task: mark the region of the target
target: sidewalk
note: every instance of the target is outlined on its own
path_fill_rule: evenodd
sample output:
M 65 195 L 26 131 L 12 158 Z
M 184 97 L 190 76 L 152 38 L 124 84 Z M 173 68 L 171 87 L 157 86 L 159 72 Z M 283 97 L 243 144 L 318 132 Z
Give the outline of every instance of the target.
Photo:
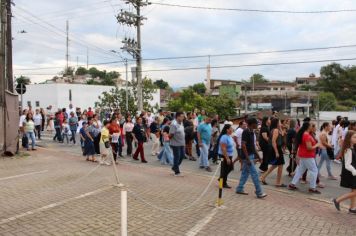
M 155 167 L 138 163 L 123 162 L 118 166 L 120 179 L 129 190 L 133 191 L 150 204 L 166 210 L 164 212 L 146 204 L 129 192 L 128 197 L 128 224 L 129 235 L 257 235 L 356 235 L 356 216 L 347 214 L 345 208 L 341 213 L 337 212 L 331 204 L 307 199 L 299 194 L 295 194 L 266 190 L 269 196 L 263 200 L 255 199 L 253 186 L 248 185 L 246 189 L 250 194 L 246 196 L 236 195 L 233 190 L 223 191 L 225 209 L 215 210 L 214 205 L 218 192 L 216 180 L 198 203 L 185 211 L 179 211 L 194 201 L 203 191 L 210 181 L 210 177 L 187 173 L 182 177 L 174 177 L 169 168 Z M 120 189 L 112 186 L 114 182 L 112 167 L 101 166 L 94 170 L 96 164 L 85 162 L 84 158 L 52 150 L 40 149 L 36 152 L 31 152 L 31 157 L 0 162 L 0 178 L 6 178 L 0 182 L 2 190 L 0 196 L 2 212 L 0 214 L 0 235 L 120 235 Z M 6 180 L 10 176 L 46 170 L 46 172 Z

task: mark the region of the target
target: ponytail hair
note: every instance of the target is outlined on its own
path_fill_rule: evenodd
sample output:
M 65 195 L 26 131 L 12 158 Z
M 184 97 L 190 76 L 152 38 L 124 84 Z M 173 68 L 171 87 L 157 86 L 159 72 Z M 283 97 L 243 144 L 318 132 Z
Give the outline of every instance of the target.
M 297 150 L 302 141 L 303 135 L 309 128 L 312 125 L 308 122 L 304 122 L 302 126 L 299 130 L 296 136 L 295 143 L 296 141 L 295 145 L 295 149 Z
M 323 131 L 328 125 L 329 127 L 329 123 L 328 122 L 324 122 L 321 127 L 320 130 L 321 131 Z

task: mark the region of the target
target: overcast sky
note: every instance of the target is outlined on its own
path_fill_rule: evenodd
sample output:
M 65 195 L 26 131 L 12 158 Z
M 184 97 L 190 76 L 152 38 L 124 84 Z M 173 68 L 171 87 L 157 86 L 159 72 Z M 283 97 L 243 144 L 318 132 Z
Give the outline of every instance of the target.
M 143 14 L 148 18 L 142 29 L 143 58 L 219 54 L 333 46 L 356 44 L 356 12 L 349 12 L 326 14 L 291 14 L 244 12 L 190 9 L 155 5 L 151 5 L 143 10 Z M 65 21 L 69 19 L 70 37 L 70 66 L 77 66 L 77 56 L 79 65 L 86 65 L 87 46 L 89 50 L 89 64 L 93 64 L 120 60 L 120 56 L 110 53 L 110 49 L 120 51 L 122 37 L 133 37 L 136 29 L 118 25 L 115 16 L 121 9 L 129 9 L 122 0 L 63 0 L 59 1 L 49 0 L 15 0 L 13 24 L 15 76 L 26 75 L 34 82 L 40 82 L 51 78 L 65 67 Z M 307 11 L 347 9 L 356 9 L 356 1 L 348 0 L 298 0 L 273 0 L 269 1 L 253 0 L 245 1 L 227 0 L 151 0 L 157 2 L 197 6 L 275 10 Z M 282 53 L 221 57 L 211 57 L 211 66 L 218 66 L 320 60 L 327 60 L 345 58 L 356 58 L 356 47 L 351 48 L 291 53 Z M 320 67 L 326 63 L 309 64 L 212 69 L 212 78 L 220 79 L 239 80 L 248 78 L 255 73 L 262 73 L 267 79 L 292 81 L 298 76 L 307 76 L 311 73 L 319 74 Z M 155 80 L 161 78 L 167 81 L 174 87 L 186 86 L 203 81 L 206 77 L 206 70 L 189 70 L 185 71 L 146 72 L 142 74 Z M 196 67 L 205 67 L 208 63 L 208 56 L 203 58 L 165 61 L 144 61 L 142 70 Z M 113 65 L 95 66 L 100 69 L 124 71 L 122 63 Z M 56 67 L 51 69 L 33 70 L 20 70 L 44 67 Z M 355 63 L 356 61 L 339 62 L 345 65 Z M 28 33 L 20 33 L 23 29 Z M 130 57 L 123 52 L 123 56 Z

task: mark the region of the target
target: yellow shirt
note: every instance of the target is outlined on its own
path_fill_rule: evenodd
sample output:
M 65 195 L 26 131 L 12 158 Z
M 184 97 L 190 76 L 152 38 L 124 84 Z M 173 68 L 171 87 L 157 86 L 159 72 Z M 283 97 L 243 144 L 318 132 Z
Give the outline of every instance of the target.
M 105 127 L 104 126 L 101 130 L 101 138 L 100 142 L 103 143 L 107 142 L 108 140 L 109 142 L 109 136 L 110 138 L 109 134 L 109 130 Z

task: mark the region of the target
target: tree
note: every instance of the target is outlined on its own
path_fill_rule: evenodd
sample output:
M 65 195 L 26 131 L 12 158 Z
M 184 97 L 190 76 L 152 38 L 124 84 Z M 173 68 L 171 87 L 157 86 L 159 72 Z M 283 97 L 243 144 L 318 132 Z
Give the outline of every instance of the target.
M 31 83 L 31 82 L 30 78 L 22 75 L 21 76 L 16 78 L 16 83 L 19 84 L 23 84 L 27 85 Z
M 207 104 L 208 104 L 214 108 L 216 114 L 217 114 L 223 119 L 227 119 L 232 116 L 236 115 L 236 109 L 235 111 L 236 104 L 234 100 L 225 95 L 226 96 L 219 96 L 217 97 L 213 96 L 209 96 L 207 99 Z
M 205 94 L 206 90 L 206 87 L 204 83 L 199 83 L 195 84 L 192 86 L 189 87 L 195 92 L 201 95 Z
M 62 76 L 73 76 L 74 74 L 74 69 L 75 71 L 74 67 L 69 67 L 65 68 L 62 74 L 64 75 Z
M 103 71 L 98 70 L 96 67 L 92 67 L 88 70 L 88 74 L 91 75 L 92 78 L 96 78 L 98 77 L 102 79 L 105 78 L 106 72 L 105 70 Z
M 88 71 L 86 68 L 82 67 L 78 67 L 75 74 L 78 75 L 85 75 L 89 72 Z
M 115 88 L 109 92 L 105 92 L 99 97 L 99 101 L 96 102 L 96 106 L 102 108 L 119 108 L 123 111 L 126 111 L 126 89 L 121 89 Z M 153 84 L 151 79 L 145 78 L 143 80 L 143 105 L 145 111 L 153 111 L 153 107 L 150 105 L 149 101 L 153 99 L 153 94 L 156 88 Z M 136 104 L 137 98 L 137 82 L 129 82 L 128 101 L 128 111 L 132 114 L 136 114 L 138 110 L 137 103 Z
M 159 89 L 169 89 L 170 86 L 169 86 L 168 82 L 167 82 L 162 79 L 158 80 L 157 80 L 152 84 L 156 85 Z
M 321 92 L 319 95 L 319 106 L 320 111 L 332 111 L 336 109 L 337 104 L 337 100 L 335 96 L 332 92 Z
M 269 81 L 263 77 L 265 76 L 261 75 L 263 74 L 255 73 L 257 74 L 253 74 L 250 78 L 250 83 L 257 83 L 255 84 L 261 83 L 265 83 Z

